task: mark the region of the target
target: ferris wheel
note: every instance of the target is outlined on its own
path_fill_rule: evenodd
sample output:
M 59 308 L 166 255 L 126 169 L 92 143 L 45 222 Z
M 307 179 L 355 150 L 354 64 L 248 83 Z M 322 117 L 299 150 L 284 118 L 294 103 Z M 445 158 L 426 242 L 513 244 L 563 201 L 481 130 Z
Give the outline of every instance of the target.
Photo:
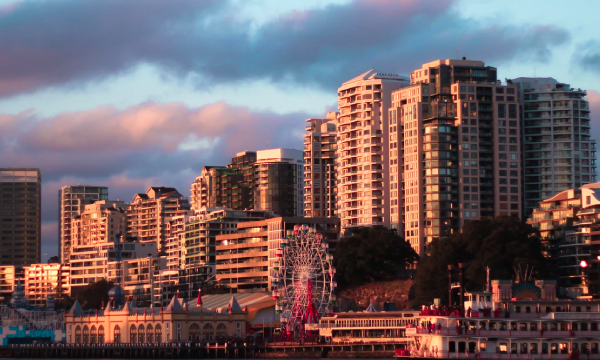
M 329 245 L 323 241 L 323 235 L 307 225 L 295 225 L 293 231 L 288 230 L 286 238 L 281 240 L 281 245 L 277 252 L 277 259 L 273 268 L 276 272 L 273 282 L 273 298 L 277 300 L 276 312 L 280 314 L 280 320 L 288 335 L 294 333 L 303 334 L 307 324 L 317 324 L 321 316 L 331 313 L 331 307 L 336 301 L 334 290 L 337 284 L 334 280 L 335 269 L 332 265 L 332 255 L 328 253 Z

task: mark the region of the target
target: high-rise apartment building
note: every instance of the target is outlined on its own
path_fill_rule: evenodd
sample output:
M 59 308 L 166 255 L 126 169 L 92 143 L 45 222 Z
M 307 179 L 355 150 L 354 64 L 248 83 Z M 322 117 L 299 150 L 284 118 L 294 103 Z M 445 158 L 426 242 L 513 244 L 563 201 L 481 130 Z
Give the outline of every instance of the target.
M 305 196 L 304 205 L 305 217 L 332 217 L 337 216 L 337 206 L 336 195 L 337 191 L 336 170 L 337 126 L 337 112 L 328 112 L 326 119 L 307 119 L 306 133 L 304 137 L 304 192 Z
M 166 243 L 166 232 L 167 222 L 171 217 L 179 215 L 181 210 L 189 210 L 189 201 L 174 188 L 166 187 L 150 187 L 146 193 L 139 193 L 135 195 L 127 210 L 127 238 L 134 239 L 143 243 L 153 242 L 157 244 L 159 253 L 163 253 L 163 248 Z
M 284 216 L 304 216 L 304 164 L 303 152 L 298 150 L 278 148 L 278 149 L 261 150 L 256 152 L 257 159 L 254 165 L 254 210 L 273 210 L 277 215 Z
M 552 78 L 530 78 L 522 77 L 511 80 L 518 85 L 521 104 L 523 135 L 524 175 L 524 201 L 525 213 L 528 217 L 541 200 L 550 198 L 564 190 L 580 187 L 585 184 L 596 181 L 596 142 L 590 136 L 590 110 L 585 90 L 571 88 L 569 84 L 561 83 Z
M 0 168 L 0 265 L 13 265 L 19 269 L 23 267 L 40 261 L 41 243 L 41 179 L 40 170 L 36 168 Z
M 71 251 L 71 243 L 72 219 L 82 213 L 85 209 L 85 205 L 93 203 L 100 200 L 108 200 L 108 188 L 99 186 L 78 185 L 74 186 L 65 186 L 60 189 L 58 194 L 59 208 L 59 234 L 59 255 L 61 262 L 68 262 Z
M 236 154 L 232 159 L 231 163 L 226 166 L 205 166 L 201 173 L 191 185 L 191 210 L 198 211 L 203 208 L 209 208 L 224 207 L 238 210 L 253 209 L 253 190 L 254 164 L 256 160 L 256 152 L 244 151 Z
M 390 226 L 388 177 L 389 173 L 388 154 L 391 150 L 388 141 L 388 110 L 391 106 L 391 92 L 409 84 L 406 78 L 393 74 L 381 73 L 375 70 L 371 70 L 342 84 L 338 91 L 338 103 L 339 111 L 337 153 L 337 190 L 338 213 L 342 228 L 377 225 Z
M 481 61 L 464 60 L 439 60 L 424 64 L 421 68 L 411 73 L 411 85 L 392 92 L 392 105 L 389 109 L 390 172 L 389 177 L 392 228 L 398 228 L 418 253 L 423 254 L 427 244 L 436 239 L 449 236 L 470 221 L 502 215 L 521 216 L 521 189 L 520 126 L 516 85 L 502 85 L 496 80 L 496 68 L 487 66 Z

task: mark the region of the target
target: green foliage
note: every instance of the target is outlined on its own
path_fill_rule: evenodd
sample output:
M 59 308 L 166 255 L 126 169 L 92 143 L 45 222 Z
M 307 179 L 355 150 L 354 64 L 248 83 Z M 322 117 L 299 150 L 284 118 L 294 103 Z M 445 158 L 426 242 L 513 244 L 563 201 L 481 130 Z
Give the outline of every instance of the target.
M 106 305 L 109 299 L 108 294 L 109 291 L 115 284 L 104 279 L 99 281 L 92 283 L 88 285 L 78 293 L 77 299 L 85 310 L 92 309 L 100 309 L 104 300 L 104 305 Z
M 58 256 L 53 256 L 49 258 L 47 262 L 49 264 L 59 264 L 60 262 L 60 260 Z
M 524 268 L 528 265 L 534 268 L 534 277 L 541 278 L 546 275 L 546 265 L 538 232 L 532 227 L 513 217 L 500 216 L 492 220 L 472 221 L 463 227 L 462 232 L 453 234 L 450 238 L 437 240 L 428 245 L 428 256 L 422 257 L 418 267 L 415 285 L 415 298 L 413 304 L 417 305 L 430 303 L 435 298 L 441 298 L 443 303 L 448 304 L 448 265 L 465 264 L 464 283 L 466 291 L 484 290 L 486 278 L 486 266 L 490 266 L 490 279 L 512 279 L 514 275 L 514 267 L 520 265 Z
M 418 256 L 409 244 L 394 232 L 380 226 L 357 229 L 352 236 L 342 238 L 338 243 L 334 255 L 334 265 L 337 271 L 336 279 L 340 288 L 359 285 L 373 281 L 385 280 L 396 275 L 398 271 L 403 269 L 418 260 Z

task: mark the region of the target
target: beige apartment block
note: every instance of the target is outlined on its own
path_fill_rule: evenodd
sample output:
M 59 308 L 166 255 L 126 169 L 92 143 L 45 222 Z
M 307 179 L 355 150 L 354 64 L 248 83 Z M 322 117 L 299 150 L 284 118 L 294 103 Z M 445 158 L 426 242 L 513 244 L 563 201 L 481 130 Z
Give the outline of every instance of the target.
M 60 189 L 58 194 L 59 202 L 59 255 L 61 262 L 68 263 L 71 254 L 72 240 L 73 219 L 82 214 L 85 210 L 85 206 L 94 202 L 108 199 L 108 187 L 82 185 L 76 185 L 72 186 L 64 186 Z
M 79 216 L 75 216 L 70 222 L 71 248 L 68 260 L 71 268 L 71 290 L 74 295 L 83 287 L 89 284 L 106 278 L 107 274 L 108 251 L 114 248 L 114 244 L 118 235 L 125 236 L 127 220 L 126 213 L 126 204 L 121 201 L 113 201 L 101 200 L 85 206 L 83 211 Z
M 25 295 L 29 305 L 40 306 L 46 306 L 49 294 L 56 298 L 65 295 L 70 295 L 70 273 L 68 265 L 54 264 L 32 264 L 24 268 L 24 281 Z
M 307 119 L 306 133 L 304 137 L 304 192 L 305 196 L 304 209 L 306 217 L 332 217 L 337 216 L 337 206 L 336 195 L 337 191 L 336 170 L 337 126 L 337 112 L 328 112 L 326 119 Z
M 389 109 L 390 174 L 391 227 L 399 229 L 417 252 L 423 254 L 431 241 L 450 236 L 470 221 L 502 215 L 521 216 L 521 176 L 520 127 L 517 86 L 503 85 L 496 80 L 496 68 L 486 66 L 482 61 L 458 60 L 439 60 L 425 64 L 411 73 L 411 86 L 396 90 L 392 95 L 392 105 Z
M 390 226 L 389 170 L 388 155 L 390 150 L 388 133 L 389 127 L 388 110 L 391 106 L 391 92 L 409 84 L 408 79 L 394 74 L 381 73 L 375 70 L 370 70 L 344 83 L 338 90 L 338 104 L 339 110 L 337 154 L 337 190 L 338 213 L 342 228 L 377 225 Z
M 11 265 L 5 266 L 0 266 L 0 297 L 9 296 L 12 294 L 15 288 L 15 267 Z
M 133 200 L 127 210 L 127 238 L 135 238 L 137 241 L 146 243 L 153 242 L 157 244 L 159 252 L 162 252 L 166 241 L 166 224 L 171 217 L 179 215 L 180 211 L 189 209 L 189 204 L 187 199 L 174 188 L 166 187 L 150 187 L 145 194 L 141 193 L 136 194 Z

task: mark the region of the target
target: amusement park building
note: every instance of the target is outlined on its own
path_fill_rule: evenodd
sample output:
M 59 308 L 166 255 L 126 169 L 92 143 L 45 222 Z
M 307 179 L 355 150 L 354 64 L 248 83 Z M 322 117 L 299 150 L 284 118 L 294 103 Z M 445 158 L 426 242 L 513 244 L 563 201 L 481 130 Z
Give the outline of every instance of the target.
M 116 309 L 109 304 L 106 309 L 99 311 L 84 311 L 77 301 L 65 316 L 66 342 L 79 344 L 100 343 L 155 343 L 197 341 L 213 341 L 226 337 L 242 337 L 247 334 L 248 324 L 255 320 L 260 322 L 266 313 L 274 313 L 274 301 L 268 299 L 268 295 L 250 294 L 236 294 L 232 295 L 214 295 L 202 297 L 202 301 L 191 300 L 186 303 L 183 299 L 173 297 L 168 306 L 159 308 L 137 308 L 129 301 Z M 229 301 L 222 302 L 223 297 L 227 297 Z M 206 306 L 198 304 L 206 303 Z
M 272 290 L 273 277 L 276 272 L 273 268 L 278 259 L 277 251 L 281 246 L 281 241 L 286 235 L 286 231 L 293 230 L 295 225 L 306 224 L 317 229 L 319 233 L 323 234 L 324 240 L 334 248 L 340 233 L 340 224 L 338 218 L 326 218 L 280 217 L 257 221 L 237 223 L 237 232 L 216 236 L 216 278 L 219 283 L 237 290 L 245 290 L 258 289 L 264 291 Z

